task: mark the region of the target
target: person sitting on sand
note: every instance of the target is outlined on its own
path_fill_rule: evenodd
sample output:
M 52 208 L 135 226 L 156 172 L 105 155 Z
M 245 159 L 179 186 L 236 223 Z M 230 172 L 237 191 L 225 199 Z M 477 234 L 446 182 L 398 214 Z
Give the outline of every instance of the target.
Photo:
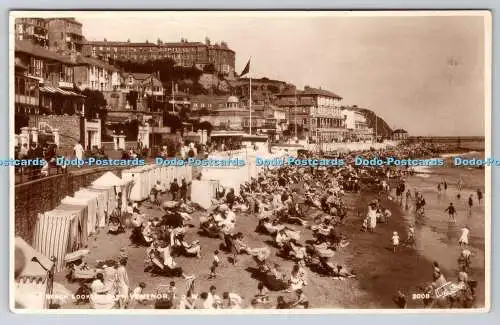
M 289 309 L 289 303 L 286 302 L 283 296 L 278 296 L 277 299 L 277 304 L 276 309 Z
M 257 288 L 258 290 L 256 296 L 255 294 L 255 298 L 258 302 L 265 303 L 269 301 L 269 290 L 265 287 L 264 283 L 260 282 L 259 281 Z
M 290 287 L 292 291 L 294 291 L 298 289 L 300 289 L 307 284 L 305 273 L 300 267 L 298 264 L 295 264 L 291 273 L 290 280 Z
M 467 249 L 464 249 L 461 253 L 458 259 L 459 270 L 461 271 L 468 272 L 470 271 L 471 263 L 471 251 Z
M 296 296 L 297 296 L 295 301 L 290 304 L 289 308 L 294 308 L 301 307 L 305 309 L 308 309 L 310 306 L 309 302 L 306 296 L 303 292 L 302 289 L 297 289 L 296 291 L 295 289 Z
M 394 298 L 393 296 L 393 300 L 398 307 L 398 308 L 403 309 L 405 309 L 407 306 L 407 300 L 405 295 L 400 291 L 399 290 L 397 294 Z
M 223 300 L 224 308 L 231 309 L 241 309 L 242 307 L 243 302 L 243 298 L 237 294 L 236 293 L 224 292 L 223 295 Z
M 348 271 L 341 265 L 337 265 L 335 270 L 334 271 L 333 275 L 334 279 L 353 278 L 357 277 L 356 276 L 356 275 Z

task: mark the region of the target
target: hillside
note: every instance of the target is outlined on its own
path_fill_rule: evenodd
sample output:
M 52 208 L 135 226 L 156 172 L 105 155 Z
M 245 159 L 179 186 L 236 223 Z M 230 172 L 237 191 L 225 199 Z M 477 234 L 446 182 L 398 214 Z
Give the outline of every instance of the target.
M 386 137 L 391 137 L 393 131 L 389 125 L 385 122 L 385 120 L 378 116 L 372 111 L 368 109 L 364 108 L 357 108 L 359 112 L 360 112 L 365 116 L 369 128 L 373 128 L 374 133 L 376 129 L 379 136 Z

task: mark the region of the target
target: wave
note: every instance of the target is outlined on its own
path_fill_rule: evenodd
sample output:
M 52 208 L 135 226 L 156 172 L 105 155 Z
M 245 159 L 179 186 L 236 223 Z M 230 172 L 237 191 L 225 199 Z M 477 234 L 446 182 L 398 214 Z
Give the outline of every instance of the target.
M 469 151 L 465 153 L 448 153 L 442 154 L 441 153 L 440 158 L 450 158 L 458 156 L 471 156 L 478 155 L 481 153 L 477 151 Z

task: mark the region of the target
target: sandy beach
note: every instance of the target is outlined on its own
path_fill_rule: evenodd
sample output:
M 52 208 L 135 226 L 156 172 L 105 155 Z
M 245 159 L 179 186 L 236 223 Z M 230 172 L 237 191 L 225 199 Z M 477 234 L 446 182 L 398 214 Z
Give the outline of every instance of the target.
M 350 245 L 339 250 L 334 259 L 334 263 L 345 265 L 358 276 L 354 279 L 337 280 L 309 271 L 309 282 L 304 290 L 313 308 L 397 308 L 391 298 L 400 290 L 407 296 L 408 308 L 424 308 L 423 302 L 419 299 L 412 299 L 413 295 L 421 292 L 419 287 L 432 281 L 432 261 L 436 260 L 440 262 L 444 275 L 451 281 L 455 280 L 459 250 L 457 243 L 460 223 L 453 225 L 453 230 L 435 226 L 436 219 L 446 220 L 446 216 L 435 207 L 436 203 L 430 197 L 434 190 L 433 185 L 437 178 L 422 178 L 417 175 L 409 178 L 408 183 L 410 189 L 418 185 L 430 202 L 429 219 L 417 224 L 417 248 L 403 247 L 396 253 L 392 253 L 391 236 L 396 230 L 404 241 L 409 223 L 414 223 L 412 213 L 403 209 L 394 201 L 386 196 L 380 196 L 382 206 L 387 207 L 392 211 L 392 217 L 388 224 L 379 224 L 374 233 L 359 231 L 362 221 L 358 216 L 358 210 L 364 217 L 367 205 L 376 195 L 363 191 L 359 193 L 345 193 L 345 202 L 349 208 L 347 217 L 337 230 L 348 238 Z M 251 277 L 251 273 L 256 267 L 254 260 L 248 255 L 240 256 L 237 264 L 233 265 L 228 261 L 229 254 L 223 253 L 223 261 L 215 279 L 208 280 L 209 269 L 214 251 L 219 250 L 220 240 L 201 236 L 199 232 L 199 218 L 207 213 L 202 211 L 198 211 L 193 214 L 193 227 L 189 229 L 186 235 L 187 242 L 197 239 L 201 241 L 202 251 L 201 258 L 177 257 L 176 261 L 183 269 L 186 274 L 194 274 L 197 278 L 195 283 L 197 292 L 206 291 L 211 285 L 215 285 L 219 293 L 226 291 L 238 293 L 244 298 L 246 306 L 257 291 L 258 281 Z M 170 281 L 175 281 L 179 294 L 184 294 L 186 281 L 182 278 L 153 277 L 144 271 L 144 247 L 130 247 L 130 230 L 125 234 L 115 235 L 107 234 L 105 228 L 90 244 L 91 253 L 86 259 L 90 266 L 96 261 L 113 258 L 119 254 L 120 248 L 125 247 L 129 256 L 127 268 L 131 284 L 134 288 L 139 282 L 144 282 L 148 285 L 144 293 L 153 293 L 161 285 L 168 285 Z M 291 272 L 293 263 L 276 256 L 277 249 L 273 245 L 272 237 L 255 232 L 257 219 L 245 213 L 238 213 L 236 231 L 244 232 L 247 244 L 251 247 L 269 246 L 272 250 L 271 261 L 279 263 L 285 272 Z M 478 298 L 476 302 L 477 307 L 484 306 L 484 263 L 480 251 L 484 252 L 484 238 L 482 244 L 473 237 L 473 244 L 478 260 L 474 266 L 475 270 L 474 276 L 479 282 Z M 162 216 L 162 211 L 146 202 L 141 207 L 141 211 L 151 217 Z M 56 275 L 56 282 L 62 283 L 73 292 L 78 288 L 78 283 L 68 283 L 62 272 Z M 273 292 L 271 296 L 271 303 L 261 308 L 273 308 L 278 295 L 293 295 L 293 293 Z M 312 239 L 312 232 L 302 227 L 294 226 L 302 231 L 303 241 Z M 61 307 L 66 308 L 88 308 L 88 305 L 77 305 L 69 303 Z M 137 308 L 153 308 L 152 302 L 140 306 Z M 447 243 L 443 244 L 435 241 L 447 236 Z M 169 199 L 168 195 L 163 195 L 162 200 Z M 481 215 L 478 206 L 477 217 Z M 477 228 L 472 235 L 477 236 Z M 448 191 L 452 193 L 451 185 Z

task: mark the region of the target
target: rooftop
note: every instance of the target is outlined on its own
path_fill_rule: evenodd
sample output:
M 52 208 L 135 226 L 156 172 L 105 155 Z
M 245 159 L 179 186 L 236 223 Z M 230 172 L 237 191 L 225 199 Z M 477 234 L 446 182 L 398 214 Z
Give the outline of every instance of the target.
M 339 100 L 343 98 L 332 92 L 318 88 L 314 88 L 306 86 L 305 88 L 304 86 L 304 92 L 303 90 L 302 95 L 317 95 L 334 98 Z
M 43 47 L 34 44 L 27 40 L 15 40 L 15 52 L 19 52 L 29 54 L 33 56 L 50 60 L 57 61 L 68 64 L 74 64 L 70 59 L 70 58 L 62 56 Z
M 88 65 L 101 67 L 111 71 L 119 71 L 119 69 L 107 63 L 91 57 L 83 57 L 81 56 L 77 58 L 77 65 Z

